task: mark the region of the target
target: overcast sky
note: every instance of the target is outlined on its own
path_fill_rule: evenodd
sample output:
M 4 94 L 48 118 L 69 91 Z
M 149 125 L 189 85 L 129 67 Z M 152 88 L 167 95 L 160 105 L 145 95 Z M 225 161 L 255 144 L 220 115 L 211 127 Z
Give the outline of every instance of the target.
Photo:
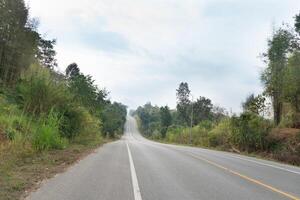
M 150 101 L 154 104 L 161 105 L 167 104 L 174 109 L 176 102 L 176 89 L 181 81 L 188 82 L 194 97 L 203 96 L 210 98 L 216 104 L 238 113 L 241 109 L 241 103 L 248 94 L 262 92 L 262 86 L 259 79 L 259 75 L 264 66 L 258 55 L 266 50 L 267 38 L 271 35 L 273 26 L 278 26 L 284 21 L 292 24 L 294 15 L 300 11 L 300 0 L 294 0 L 27 0 L 31 10 L 31 16 L 39 18 L 41 24 L 39 30 L 49 38 L 56 38 L 59 67 L 63 71 L 67 65 L 73 62 L 78 63 L 82 72 L 93 76 L 100 88 L 105 87 L 110 91 L 112 100 L 119 101 L 133 108 Z

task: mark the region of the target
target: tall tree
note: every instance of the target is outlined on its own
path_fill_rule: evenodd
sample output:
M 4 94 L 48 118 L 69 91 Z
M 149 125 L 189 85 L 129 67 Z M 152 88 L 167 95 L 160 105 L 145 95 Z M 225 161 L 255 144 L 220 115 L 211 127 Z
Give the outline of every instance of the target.
M 69 77 L 74 77 L 80 74 L 80 70 L 77 64 L 78 63 L 71 63 L 71 64 L 67 66 L 66 71 L 66 76 Z
M 148 103 L 147 103 L 143 106 L 138 107 L 137 111 L 136 109 L 136 114 L 137 114 L 140 120 L 141 126 L 142 131 L 144 135 L 151 136 L 157 129 L 159 132 L 160 128 L 160 108 L 156 106 L 152 106 L 150 102 Z
M 282 28 L 277 29 L 268 43 L 268 51 L 264 55 L 266 59 L 268 66 L 263 73 L 261 78 L 265 86 L 265 90 L 266 94 L 270 96 L 272 99 L 274 116 L 274 120 L 276 124 L 280 124 L 282 114 L 283 96 L 283 73 L 287 65 L 287 58 L 288 54 L 291 50 L 293 40 L 294 36 L 290 31 Z
M 266 106 L 265 107 L 265 102 L 266 98 L 261 95 L 255 96 L 254 94 L 250 94 L 242 104 L 242 105 L 244 112 L 251 112 L 257 115 L 258 115 L 263 112 Z
M 38 59 L 41 64 L 42 65 L 50 69 L 55 69 L 53 68 L 57 67 L 57 61 L 55 57 L 56 56 L 56 52 L 54 49 L 55 43 L 56 45 L 56 40 L 48 40 L 41 38 L 39 40 L 39 46 L 37 56 Z
M 25 5 L 24 0 L 1 0 L 0 3 L 0 81 L 7 83 L 12 83 L 16 81 L 20 74 L 25 69 L 27 69 L 34 59 L 37 50 L 38 44 L 39 35 L 36 31 L 28 16 L 28 9 Z
M 193 103 L 193 123 L 194 125 L 199 123 L 200 122 L 204 120 L 210 120 L 212 117 L 212 111 L 213 105 L 210 99 L 203 97 L 200 96 L 197 100 L 197 101 Z
M 291 103 L 296 112 L 300 112 L 300 52 L 296 50 L 291 56 L 288 61 L 288 64 L 286 70 L 285 68 L 284 81 L 284 86 L 283 84 L 284 90 L 284 97 L 286 101 Z
M 176 93 L 177 99 L 177 110 L 179 114 L 179 118 L 180 118 L 182 123 L 186 125 L 188 124 L 190 120 L 189 107 L 190 103 L 191 103 L 189 99 L 190 93 L 189 87 L 188 84 L 189 83 L 183 82 L 181 83 L 180 83 L 179 87 L 176 91 L 178 92 Z
M 295 16 L 295 26 L 294 24 L 296 32 L 300 35 L 300 12 L 299 14 Z
M 103 125 L 102 130 L 103 134 L 107 135 L 111 137 L 115 137 L 115 134 L 119 134 L 119 135 L 123 133 L 123 126 L 126 120 L 127 108 L 126 106 L 120 103 L 115 102 L 112 104 L 108 104 L 105 108 L 102 115 L 102 119 Z
M 165 138 L 167 131 L 169 127 L 172 123 L 172 118 L 169 107 L 167 106 L 165 106 L 160 108 L 160 114 L 161 130 L 161 134 L 163 138 Z

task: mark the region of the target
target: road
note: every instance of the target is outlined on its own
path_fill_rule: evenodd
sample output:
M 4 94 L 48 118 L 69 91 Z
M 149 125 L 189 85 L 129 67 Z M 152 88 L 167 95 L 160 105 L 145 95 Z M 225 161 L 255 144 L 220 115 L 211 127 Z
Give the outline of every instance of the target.
M 39 189 L 28 197 L 29 200 L 219 200 L 223 199 L 234 200 L 265 200 L 300 199 L 300 168 L 225 152 L 216 151 L 199 148 L 162 144 L 144 139 L 138 132 L 135 118 L 128 117 L 125 127 L 125 134 L 121 140 L 105 145 L 66 171 L 45 182 Z

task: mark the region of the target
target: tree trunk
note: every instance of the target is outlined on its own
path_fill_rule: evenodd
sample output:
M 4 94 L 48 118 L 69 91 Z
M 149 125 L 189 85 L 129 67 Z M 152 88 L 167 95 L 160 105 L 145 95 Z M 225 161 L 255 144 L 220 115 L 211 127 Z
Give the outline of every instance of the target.
M 274 103 L 273 107 L 274 111 L 274 121 L 277 126 L 279 124 L 281 120 L 282 110 L 282 103 L 280 102 L 278 97 L 274 97 L 274 102 L 272 103 Z

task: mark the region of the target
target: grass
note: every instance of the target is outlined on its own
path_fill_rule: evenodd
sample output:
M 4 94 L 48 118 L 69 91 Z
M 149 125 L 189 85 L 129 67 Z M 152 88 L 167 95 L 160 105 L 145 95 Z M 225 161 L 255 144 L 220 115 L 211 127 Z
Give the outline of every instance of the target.
M 0 143 L 0 200 L 15 200 L 24 198 L 29 192 L 37 187 L 39 182 L 65 170 L 69 166 L 73 164 L 99 146 L 108 141 L 100 138 L 88 144 L 82 144 L 74 142 L 69 144 L 67 148 L 59 150 L 51 150 L 39 152 L 35 151 L 30 147 L 25 144 L 22 149 L 17 149 L 14 144 Z

